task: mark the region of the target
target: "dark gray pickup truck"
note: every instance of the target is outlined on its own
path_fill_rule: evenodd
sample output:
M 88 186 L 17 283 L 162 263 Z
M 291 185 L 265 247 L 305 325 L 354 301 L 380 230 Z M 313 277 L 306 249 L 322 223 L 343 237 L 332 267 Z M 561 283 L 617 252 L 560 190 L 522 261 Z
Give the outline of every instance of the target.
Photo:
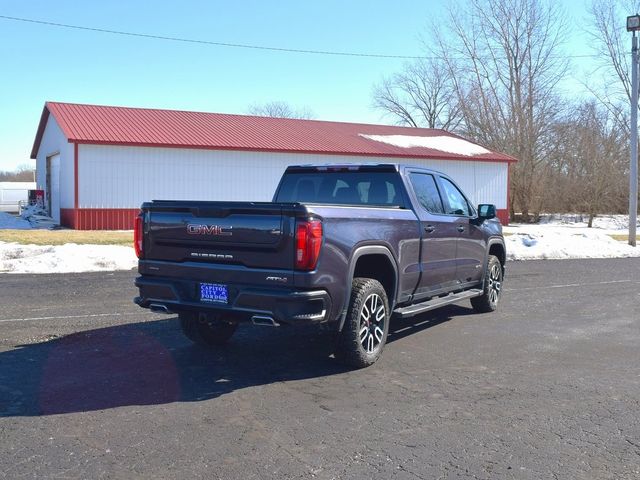
M 181 327 L 188 338 L 201 345 L 212 346 L 228 341 L 240 321 L 269 326 L 322 323 L 337 331 L 336 356 L 348 364 L 361 368 L 377 361 L 386 342 L 391 316 L 406 317 L 469 298 L 475 311 L 490 312 L 497 307 L 503 279 L 506 254 L 501 225 L 495 216 L 495 206 L 484 204 L 474 208 L 464 194 L 449 177 L 441 173 L 417 167 L 393 164 L 361 165 L 292 166 L 286 169 L 271 203 L 243 202 L 156 201 L 144 203 L 135 225 L 135 246 L 139 259 L 139 276 L 135 282 L 141 294 L 134 301 L 143 308 L 179 315 Z

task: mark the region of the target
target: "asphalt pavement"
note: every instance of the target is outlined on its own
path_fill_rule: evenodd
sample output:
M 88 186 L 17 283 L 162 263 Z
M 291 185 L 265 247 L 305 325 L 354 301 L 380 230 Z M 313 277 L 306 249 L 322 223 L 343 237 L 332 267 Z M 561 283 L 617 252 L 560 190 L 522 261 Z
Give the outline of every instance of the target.
M 640 479 L 640 259 L 510 262 L 500 309 L 492 314 L 474 314 L 467 303 L 392 324 L 389 342 L 381 360 L 370 368 L 350 372 L 331 357 L 331 335 L 312 328 L 298 329 L 242 326 L 227 346 L 211 352 L 192 346 L 181 334 L 175 317 L 153 314 L 132 305 L 134 272 L 46 275 L 0 275 L 0 478 L 65 478 L 378 479 L 495 478 Z

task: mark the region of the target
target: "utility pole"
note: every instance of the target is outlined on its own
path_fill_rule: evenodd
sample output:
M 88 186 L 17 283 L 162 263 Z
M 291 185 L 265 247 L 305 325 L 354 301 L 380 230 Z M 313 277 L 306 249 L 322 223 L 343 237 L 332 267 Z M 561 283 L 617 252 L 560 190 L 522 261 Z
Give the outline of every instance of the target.
M 638 41 L 636 33 L 640 28 L 640 15 L 636 15 L 627 17 L 627 30 L 632 32 L 632 77 L 631 120 L 630 159 L 629 198 L 629 234 L 628 243 L 632 246 L 636 246 L 637 205 L 638 191 L 638 67 Z

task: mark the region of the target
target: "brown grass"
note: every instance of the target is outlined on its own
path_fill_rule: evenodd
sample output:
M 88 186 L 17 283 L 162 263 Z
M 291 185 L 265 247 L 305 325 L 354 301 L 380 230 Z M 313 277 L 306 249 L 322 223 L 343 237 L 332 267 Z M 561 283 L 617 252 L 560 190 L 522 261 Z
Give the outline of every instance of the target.
M 628 241 L 628 234 L 608 234 L 609 236 L 615 240 L 627 242 L 625 241 Z
M 117 245 L 132 246 L 133 242 L 133 232 L 111 231 L 90 231 L 68 230 L 8 230 L 0 230 L 0 241 L 5 242 L 15 242 L 21 244 L 50 245 L 62 245 L 67 243 L 109 245 Z

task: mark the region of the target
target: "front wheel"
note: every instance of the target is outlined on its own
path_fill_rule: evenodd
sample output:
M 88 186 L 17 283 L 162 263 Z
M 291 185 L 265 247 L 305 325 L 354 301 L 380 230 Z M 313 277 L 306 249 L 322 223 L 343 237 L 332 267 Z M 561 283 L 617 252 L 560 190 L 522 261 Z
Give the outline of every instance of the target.
M 211 347 L 224 344 L 228 341 L 237 329 L 237 323 L 231 323 L 218 318 L 213 318 L 208 315 L 197 313 L 180 313 L 179 318 L 181 328 L 186 337 L 196 344 L 207 347 Z
M 350 301 L 346 319 L 342 330 L 339 334 L 336 351 L 336 358 L 349 365 L 358 368 L 366 367 L 376 362 L 381 355 L 388 335 L 390 315 L 387 295 L 382 285 L 377 280 L 365 278 L 357 278 L 353 280 Z
M 501 292 L 503 279 L 503 271 L 502 266 L 498 258 L 493 255 L 489 255 L 484 280 L 484 289 L 482 295 L 471 299 L 472 306 L 477 313 L 488 313 L 496 310 Z

